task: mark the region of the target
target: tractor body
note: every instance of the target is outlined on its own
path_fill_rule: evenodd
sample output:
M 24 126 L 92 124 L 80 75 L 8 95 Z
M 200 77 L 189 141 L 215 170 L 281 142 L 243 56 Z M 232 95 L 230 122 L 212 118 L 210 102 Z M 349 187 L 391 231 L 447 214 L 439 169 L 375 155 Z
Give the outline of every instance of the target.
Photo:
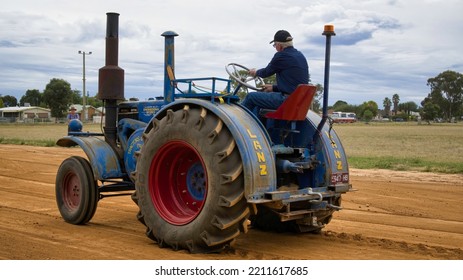
M 100 199 L 111 196 L 129 194 L 140 209 L 137 217 L 146 227 L 146 234 L 160 245 L 178 249 L 186 249 L 193 253 L 220 251 L 229 246 L 241 233 L 248 230 L 249 222 L 256 228 L 274 230 L 286 230 L 298 232 L 317 232 L 330 222 L 333 212 L 341 209 L 341 195 L 350 190 L 347 159 L 339 138 L 326 122 L 326 118 L 309 111 L 297 120 L 272 117 L 265 112 L 258 116 L 242 107 L 229 79 L 215 78 L 175 79 L 174 70 L 174 32 L 165 32 L 165 78 L 163 95 L 147 101 L 124 101 L 124 70 L 118 66 L 118 14 L 108 13 L 106 44 L 106 65 L 99 71 L 99 98 L 105 102 L 105 124 L 103 133 L 93 133 L 71 130 L 68 135 L 58 140 L 57 145 L 67 147 L 79 145 L 87 155 L 87 159 L 75 156 L 67 159 L 60 166 L 56 180 L 56 199 L 61 214 L 68 223 L 85 224 L 93 217 Z M 209 82 L 209 90 L 197 92 L 197 82 Z M 327 83 L 324 96 L 327 100 Z

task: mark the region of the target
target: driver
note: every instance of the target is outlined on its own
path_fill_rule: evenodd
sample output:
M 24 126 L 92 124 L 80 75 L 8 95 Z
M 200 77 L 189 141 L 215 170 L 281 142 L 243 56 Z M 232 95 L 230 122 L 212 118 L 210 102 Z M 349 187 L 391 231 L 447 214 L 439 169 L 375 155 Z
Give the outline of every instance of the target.
M 285 30 L 280 30 L 275 33 L 274 38 L 270 43 L 277 51 L 268 65 L 264 68 L 257 70 L 254 68 L 249 70 L 249 75 L 256 77 L 266 78 L 276 73 L 276 84 L 267 84 L 263 86 L 263 91 L 248 93 L 241 104 L 257 115 L 260 109 L 277 109 L 292 92 L 296 89 L 299 84 L 307 84 L 309 81 L 309 67 L 305 56 L 299 51 L 293 47 L 293 39 L 289 32 Z

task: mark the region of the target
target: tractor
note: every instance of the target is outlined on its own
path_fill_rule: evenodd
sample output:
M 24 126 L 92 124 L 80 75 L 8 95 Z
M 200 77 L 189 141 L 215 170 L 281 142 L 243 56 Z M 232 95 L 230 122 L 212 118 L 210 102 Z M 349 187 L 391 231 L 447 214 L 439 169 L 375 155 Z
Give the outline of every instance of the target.
M 105 116 L 102 133 L 84 132 L 81 125 L 71 125 L 68 134 L 57 141 L 57 145 L 64 147 L 81 146 L 87 157 L 72 156 L 64 160 L 57 171 L 56 182 L 56 202 L 61 215 L 66 222 L 77 225 L 85 224 L 92 220 L 100 199 L 120 195 L 130 195 L 139 208 L 137 218 L 146 228 L 146 235 L 160 246 L 197 253 L 220 252 L 232 246 L 239 235 L 251 228 L 276 231 L 318 232 L 329 223 L 335 211 L 341 210 L 341 195 L 351 190 L 347 159 L 341 142 L 327 120 L 329 68 L 331 37 L 335 35 L 333 25 L 326 25 L 323 34 L 326 38 L 323 112 L 321 116 L 309 109 L 316 91 L 315 85 L 300 85 L 277 110 L 262 110 L 256 114 L 241 106 L 237 94 L 241 87 L 259 90 L 258 81 L 246 74 L 247 68 L 233 62 L 224 67 L 229 75 L 228 79 L 214 77 L 186 79 L 175 79 L 174 38 L 179 35 L 172 31 L 165 32 L 164 75 L 164 95 L 144 101 L 124 101 L 124 70 L 118 66 L 118 53 L 119 13 L 107 13 L 105 66 L 99 69 L 98 97 L 104 102 Z M 210 86 L 198 90 L 198 82 L 205 82 Z

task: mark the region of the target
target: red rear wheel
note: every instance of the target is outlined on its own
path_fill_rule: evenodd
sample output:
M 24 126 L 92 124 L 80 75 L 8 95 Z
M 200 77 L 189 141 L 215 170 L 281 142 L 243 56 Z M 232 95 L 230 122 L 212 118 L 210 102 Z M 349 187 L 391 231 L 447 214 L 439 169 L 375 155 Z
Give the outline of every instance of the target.
M 132 197 L 140 209 L 137 218 L 147 227 L 146 234 L 162 247 L 171 247 L 175 249 L 186 249 L 192 252 L 217 252 L 228 246 L 245 229 L 245 222 L 250 213 L 244 193 L 244 178 L 241 157 L 232 134 L 217 115 L 198 105 L 188 104 L 183 107 L 177 106 L 167 110 L 160 120 L 154 119 L 147 128 L 144 134 L 144 142 L 137 160 L 135 177 L 136 190 Z
M 207 174 L 202 159 L 194 147 L 183 141 L 173 141 L 165 144 L 160 148 L 151 162 L 149 182 L 149 189 L 152 201 L 157 211 L 165 220 L 174 225 L 184 225 L 196 218 L 203 208 L 207 192 Z

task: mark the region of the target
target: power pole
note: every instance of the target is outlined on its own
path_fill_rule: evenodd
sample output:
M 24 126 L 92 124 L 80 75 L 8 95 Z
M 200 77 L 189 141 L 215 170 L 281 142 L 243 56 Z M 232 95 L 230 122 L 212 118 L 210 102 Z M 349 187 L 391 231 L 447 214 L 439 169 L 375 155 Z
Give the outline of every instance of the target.
M 83 89 L 82 94 L 83 102 L 82 117 L 83 121 L 87 121 L 88 119 L 86 107 L 86 87 L 85 68 L 85 57 L 86 55 L 90 55 L 93 53 L 91 52 L 80 51 L 79 49 L 78 53 L 83 55 Z

